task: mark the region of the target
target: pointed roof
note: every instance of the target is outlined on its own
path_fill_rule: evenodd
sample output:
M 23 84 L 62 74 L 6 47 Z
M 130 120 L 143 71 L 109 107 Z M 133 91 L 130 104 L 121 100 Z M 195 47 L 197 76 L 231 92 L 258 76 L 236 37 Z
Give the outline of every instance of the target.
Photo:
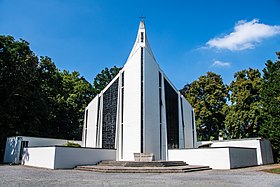
M 148 41 L 146 33 L 145 25 L 144 21 L 140 21 L 140 22 L 137 35 L 136 40 L 130 54 L 128 58 L 128 60 L 133 56 L 140 47 L 144 47 L 150 54 L 154 59 L 155 61 L 155 59 L 149 44 Z

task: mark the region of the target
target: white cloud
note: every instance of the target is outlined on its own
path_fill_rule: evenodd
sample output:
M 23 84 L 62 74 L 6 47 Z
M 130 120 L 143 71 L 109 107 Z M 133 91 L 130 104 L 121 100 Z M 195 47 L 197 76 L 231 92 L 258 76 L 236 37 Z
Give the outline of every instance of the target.
M 280 34 L 280 26 L 275 25 L 275 26 L 268 25 L 261 23 L 260 24 L 258 19 L 253 19 L 252 21 L 248 22 L 244 20 L 240 20 L 234 27 L 234 31 L 229 34 L 222 37 L 217 37 L 210 40 L 206 43 L 207 46 L 211 48 L 223 49 L 227 49 L 232 51 L 236 51 L 241 50 L 250 49 L 254 48 L 256 44 L 261 42 L 264 39 L 275 35 Z
M 211 66 L 216 67 L 229 67 L 232 65 L 228 62 L 225 62 L 217 60 L 214 60 L 214 61 Z

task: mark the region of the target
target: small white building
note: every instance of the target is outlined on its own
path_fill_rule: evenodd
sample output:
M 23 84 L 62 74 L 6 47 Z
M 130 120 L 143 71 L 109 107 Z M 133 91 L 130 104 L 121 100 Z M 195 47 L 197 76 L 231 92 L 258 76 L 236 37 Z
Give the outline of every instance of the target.
M 272 149 L 270 141 L 268 139 L 256 138 L 247 138 L 245 139 L 235 139 L 219 141 L 210 141 L 209 148 L 228 147 L 247 148 L 251 148 L 256 149 L 257 161 L 257 165 L 271 164 L 274 163 Z M 198 142 L 198 146 L 201 143 L 206 143 L 204 142 Z
M 48 138 L 35 137 L 21 136 L 16 136 L 14 137 L 8 137 L 6 141 L 6 144 L 4 158 L 4 163 L 8 163 L 19 164 L 21 163 L 23 154 L 24 152 L 24 148 L 31 147 L 53 146 L 54 146 L 66 144 L 69 140 L 60 139 Z M 71 141 L 79 144 L 83 143 L 80 141 Z

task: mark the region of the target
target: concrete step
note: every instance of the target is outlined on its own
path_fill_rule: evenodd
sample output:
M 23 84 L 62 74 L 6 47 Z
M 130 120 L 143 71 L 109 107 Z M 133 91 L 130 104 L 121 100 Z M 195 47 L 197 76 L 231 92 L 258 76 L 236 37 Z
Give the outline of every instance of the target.
M 208 166 L 204 166 L 190 165 L 190 167 L 186 168 L 183 169 L 184 172 L 192 172 L 199 171 L 209 170 L 213 169 Z
M 127 162 L 128 161 L 116 161 L 106 160 L 102 160 L 102 161 L 97 164 L 97 165 L 102 166 L 125 166 Z
M 164 167 L 181 166 L 186 166 L 187 164 L 185 162 L 181 161 L 159 161 L 145 162 L 127 161 L 115 161 L 103 160 L 96 165 L 101 166 L 115 166 L 132 167 Z
M 176 166 L 184 166 L 188 165 L 186 162 L 182 161 L 163 161 L 163 163 L 165 167 Z
M 207 166 L 194 166 L 188 165 L 184 166 L 180 166 L 160 167 L 134 167 L 114 166 L 104 166 L 94 165 L 92 166 L 78 166 L 74 169 L 85 171 L 101 172 L 108 173 L 180 173 L 191 172 L 200 171 L 209 170 L 212 169 Z

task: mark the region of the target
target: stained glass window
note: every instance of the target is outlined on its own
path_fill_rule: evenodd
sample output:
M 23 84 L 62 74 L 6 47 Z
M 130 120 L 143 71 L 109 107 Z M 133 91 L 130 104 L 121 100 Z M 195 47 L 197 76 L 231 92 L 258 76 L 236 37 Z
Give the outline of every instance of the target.
M 115 147 L 115 143 L 116 123 L 117 110 L 118 92 L 118 78 L 105 92 L 103 95 L 103 101 L 102 128 L 102 148 L 114 149 Z
M 166 109 L 166 113 L 167 131 L 167 136 L 168 148 L 170 149 L 174 149 L 179 148 L 179 129 L 178 110 L 178 95 L 177 93 L 168 82 L 165 78 L 164 80 L 165 96 Z

